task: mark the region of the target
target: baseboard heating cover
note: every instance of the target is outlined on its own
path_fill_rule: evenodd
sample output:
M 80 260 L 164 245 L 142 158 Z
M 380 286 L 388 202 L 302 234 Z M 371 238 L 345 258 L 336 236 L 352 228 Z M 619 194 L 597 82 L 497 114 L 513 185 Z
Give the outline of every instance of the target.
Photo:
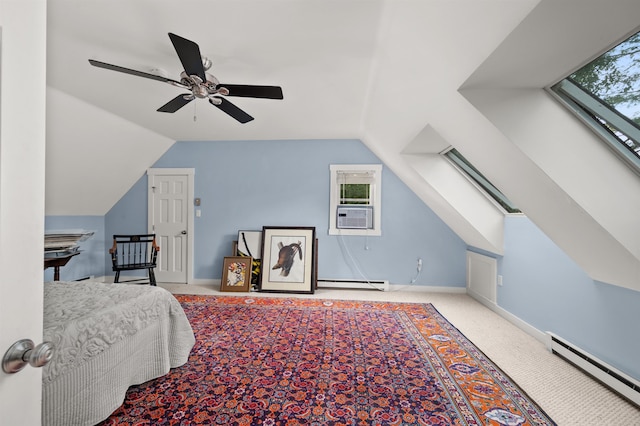
M 331 288 L 354 289 L 378 290 L 385 291 L 389 291 L 389 282 L 385 280 L 357 280 L 335 279 L 318 279 L 318 288 Z
M 591 376 L 636 405 L 640 406 L 640 382 L 625 374 L 565 340 L 552 333 L 548 332 L 549 338 L 549 343 L 551 352 L 561 357 L 582 370 Z

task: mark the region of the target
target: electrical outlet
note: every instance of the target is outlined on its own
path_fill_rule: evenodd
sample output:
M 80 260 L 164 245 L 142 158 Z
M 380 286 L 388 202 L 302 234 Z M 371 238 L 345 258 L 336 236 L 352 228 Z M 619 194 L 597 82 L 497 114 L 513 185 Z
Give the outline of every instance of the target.
M 497 282 L 498 286 L 503 286 L 503 277 L 502 275 L 498 275 L 497 278 Z
M 418 258 L 417 263 L 417 271 L 420 272 L 422 268 L 423 264 L 423 262 L 421 258 Z

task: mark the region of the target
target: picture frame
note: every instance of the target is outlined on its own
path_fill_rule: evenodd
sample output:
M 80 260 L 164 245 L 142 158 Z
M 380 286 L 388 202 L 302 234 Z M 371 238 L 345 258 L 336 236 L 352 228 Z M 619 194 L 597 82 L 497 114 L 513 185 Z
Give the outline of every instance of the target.
M 247 256 L 252 258 L 252 265 L 251 284 L 257 287 L 259 283 L 259 279 L 261 271 L 261 267 L 262 233 L 261 229 L 257 231 L 253 230 L 238 230 L 238 238 L 234 247 L 234 255 L 241 256 Z
M 237 243 L 237 247 L 238 255 L 243 256 L 249 256 L 255 259 L 261 259 L 262 241 L 262 230 L 255 231 L 251 230 L 239 230 L 238 233 Z
M 251 258 L 242 256 L 230 256 L 228 257 L 224 257 L 220 291 L 225 292 L 247 292 L 250 290 L 251 270 Z
M 316 266 L 317 261 L 316 246 L 315 227 L 285 227 L 263 226 L 262 239 L 262 272 L 260 278 L 259 291 L 264 292 L 314 293 L 317 279 Z

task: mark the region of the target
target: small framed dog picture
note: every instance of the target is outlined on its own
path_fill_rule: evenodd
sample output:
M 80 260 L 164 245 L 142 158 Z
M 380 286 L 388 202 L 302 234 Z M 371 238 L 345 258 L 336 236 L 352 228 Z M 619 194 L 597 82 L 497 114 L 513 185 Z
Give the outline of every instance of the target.
M 235 292 L 248 292 L 250 288 L 252 261 L 251 257 L 238 256 L 224 257 L 221 285 L 220 291 Z

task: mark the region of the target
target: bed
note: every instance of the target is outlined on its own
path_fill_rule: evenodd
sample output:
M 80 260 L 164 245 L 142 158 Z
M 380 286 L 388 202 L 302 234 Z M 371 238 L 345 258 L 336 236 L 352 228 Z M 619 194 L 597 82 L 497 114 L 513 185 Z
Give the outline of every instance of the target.
M 53 358 L 43 369 L 42 426 L 92 426 L 105 419 L 123 403 L 128 387 L 168 374 L 170 369 L 186 363 L 195 340 L 191 326 L 179 302 L 167 291 L 159 287 L 81 281 L 77 282 L 48 282 L 44 284 L 44 341 L 51 341 L 55 347 Z

